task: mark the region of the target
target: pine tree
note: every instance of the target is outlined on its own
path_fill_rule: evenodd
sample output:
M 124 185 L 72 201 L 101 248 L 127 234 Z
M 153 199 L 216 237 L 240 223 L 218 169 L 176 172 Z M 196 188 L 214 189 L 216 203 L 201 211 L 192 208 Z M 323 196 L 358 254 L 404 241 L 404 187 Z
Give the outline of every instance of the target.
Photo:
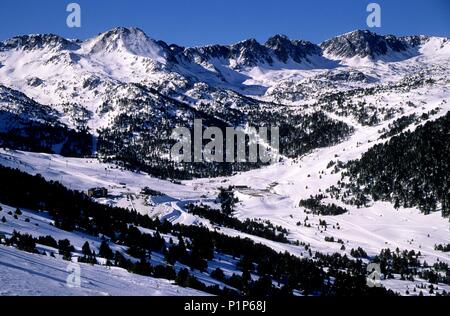
M 58 243 L 58 247 L 60 255 L 62 255 L 64 260 L 70 261 L 72 258 L 72 252 L 76 250 L 74 248 L 71 244 L 69 240 L 65 239 L 66 240 L 59 240 Z
M 186 287 L 188 283 L 189 275 L 189 271 L 186 269 L 181 269 L 178 273 L 177 277 L 176 278 L 176 284 L 182 287 Z
M 231 186 L 227 189 L 223 188 L 219 188 L 220 192 L 218 196 L 219 203 L 221 204 L 221 209 L 224 214 L 228 216 L 230 216 L 233 214 L 235 205 L 239 200 L 235 197 L 234 192 L 232 187 Z
M 2 220 L 1 218 L 2 223 L 6 223 L 6 219 L 3 215 Z
M 92 256 L 92 251 L 91 251 L 89 243 L 86 241 L 82 247 L 82 253 L 85 257 L 89 257 Z
M 211 277 L 217 280 L 222 281 L 226 278 L 225 277 L 223 270 L 219 268 L 217 268 L 211 272 Z
M 152 272 L 152 268 L 150 264 L 143 258 L 141 258 L 139 262 L 135 264 L 133 269 L 134 273 L 146 276 L 151 276 Z
M 102 241 L 102 242 L 99 249 L 99 256 L 106 259 L 111 260 L 114 258 L 114 254 L 113 252 L 106 241 Z

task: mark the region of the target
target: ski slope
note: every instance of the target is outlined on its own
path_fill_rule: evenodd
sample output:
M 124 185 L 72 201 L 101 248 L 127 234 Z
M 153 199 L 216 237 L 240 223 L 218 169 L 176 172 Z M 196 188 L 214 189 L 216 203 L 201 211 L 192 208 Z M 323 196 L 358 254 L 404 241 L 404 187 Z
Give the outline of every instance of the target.
M 81 268 L 81 287 L 71 287 L 67 285 L 67 280 L 71 273 L 68 269 L 69 262 L 46 256 L 32 254 L 20 251 L 13 248 L 0 245 L 0 296 L 127 296 L 131 295 L 136 296 L 203 296 L 207 294 L 198 291 L 173 285 L 169 281 L 136 275 L 116 267 L 108 268 L 103 266 L 84 264 L 79 264 Z
M 101 236 L 93 236 L 77 231 L 66 231 L 55 227 L 54 222 L 50 217 L 47 212 L 39 212 L 21 208 L 22 215 L 15 217 L 16 208 L 0 203 L 0 219 L 5 217 L 5 223 L 0 221 L 0 242 L 3 237 L 10 238 L 14 231 L 24 234 L 28 234 L 36 238 L 48 236 L 52 237 L 57 241 L 67 239 L 75 249 L 72 253 L 72 261 L 77 262 L 79 257 L 83 257 L 82 247 L 86 241 L 89 245 L 91 250 L 98 254 L 102 240 Z M 174 270 L 178 273 L 181 269 L 187 269 L 191 271 L 189 273 L 208 286 L 213 286 L 226 287 L 232 289 L 229 285 L 215 279 L 210 276 L 211 272 L 218 268 L 222 270 L 226 276 L 230 277 L 234 274 L 241 275 L 242 273 L 237 267 L 238 259 L 221 253 L 215 253 L 214 258 L 208 262 L 208 268 L 205 272 L 189 269 L 191 268 L 177 261 L 173 266 Z M 42 255 L 37 255 L 36 259 L 48 256 L 54 256 L 56 261 L 62 262 L 67 266 L 69 262 L 63 261 L 58 249 L 36 243 L 36 248 Z M 125 258 L 133 262 L 140 261 L 127 253 L 128 247 L 110 242 L 108 244 L 113 252 L 119 251 Z M 164 254 L 160 252 L 152 252 L 149 261 L 152 266 L 167 265 Z M 161 234 L 166 243 L 178 243 L 178 237 L 170 234 Z M 213 229 L 209 222 L 205 220 L 196 219 L 192 216 L 196 220 L 192 224 L 194 225 L 203 224 Z M 148 228 L 137 227 L 142 233 L 152 235 L 156 232 Z M 123 295 L 135 295 L 135 288 L 129 288 L 128 290 L 124 290 Z M 223 232 L 232 236 L 239 236 L 239 232 L 232 230 L 228 230 Z M 107 260 L 98 256 L 96 258 L 99 265 L 106 265 Z M 5 279 L 4 287 L 9 288 L 13 278 Z M 247 236 L 261 242 L 265 240 L 248 234 Z M 5 273 L 10 273 L 15 275 L 20 270 L 19 268 Z M 278 243 L 272 242 L 272 247 L 276 248 Z M 80 295 L 76 293 L 61 294 L 64 295 Z M 158 281 L 150 277 L 148 282 Z M 189 295 L 186 291 L 179 295 Z M 141 295 L 138 288 L 136 295 Z M 170 293 L 164 293 L 161 295 L 170 295 Z M 5 265 L 9 260 L 5 258 Z M 108 272 L 112 269 L 106 269 Z M 122 269 L 114 269 L 119 271 Z
M 46 255 L 33 254 L 17 250 L 16 248 L 0 245 L 0 296 L 18 295 L 23 296 L 161 296 L 203 296 L 208 294 L 192 289 L 179 287 L 166 280 L 132 274 L 121 268 L 79 263 L 81 282 L 80 287 L 71 287 L 67 285 L 67 280 L 73 270 L 68 269 L 70 262 L 63 260 L 56 249 L 41 245 L 37 245 L 37 249 Z M 73 261 L 81 255 L 81 250 L 84 243 L 88 242 L 92 250 L 98 253 L 102 239 L 78 232 L 68 232 L 55 227 L 52 219 L 45 213 L 39 213 L 22 209 L 22 214 L 16 220 L 9 212 L 14 213 L 15 208 L 0 203 L 0 217 L 5 217 L 6 223 L 0 222 L 0 236 L 10 237 L 14 230 L 23 234 L 29 234 L 36 238 L 50 235 L 57 240 L 68 239 L 75 248 L 73 255 Z M 126 247 L 110 243 L 111 250 L 125 253 Z M 162 258 L 153 258 L 153 264 L 161 264 Z M 106 260 L 102 258 L 97 258 L 99 263 L 105 264 Z

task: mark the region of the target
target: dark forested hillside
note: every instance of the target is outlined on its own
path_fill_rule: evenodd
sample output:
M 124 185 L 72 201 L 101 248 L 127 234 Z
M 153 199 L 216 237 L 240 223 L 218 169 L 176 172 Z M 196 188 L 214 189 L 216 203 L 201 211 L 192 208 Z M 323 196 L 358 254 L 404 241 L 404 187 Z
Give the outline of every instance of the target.
M 45 124 L 37 122 L 30 122 L 25 125 L 3 132 L 0 131 L 0 146 L 12 149 L 28 151 L 41 152 L 52 154 L 60 154 L 67 157 L 81 157 L 92 156 L 94 152 L 94 137 L 86 130 L 77 131 L 60 124 Z
M 364 199 L 363 195 L 370 194 L 374 200 L 384 200 L 391 201 L 397 207 L 410 207 L 417 206 L 425 213 L 441 210 L 444 216 L 450 216 L 450 111 L 447 115 L 433 122 L 429 122 L 412 132 L 408 131 L 393 138 L 386 144 L 377 145 L 364 154 L 360 160 L 349 162 L 348 167 L 348 172 L 343 174 L 351 180 L 346 186 L 354 193 Z
M 111 127 L 100 130 L 97 149 L 100 157 L 106 160 L 120 160 L 131 168 L 143 170 L 157 177 L 168 179 L 191 179 L 195 177 L 206 177 L 229 176 L 236 172 L 246 171 L 268 165 L 259 161 L 255 163 L 181 163 L 176 163 L 169 159 L 171 146 L 176 142 L 170 138 L 172 132 L 175 127 L 187 127 L 193 136 L 193 119 L 202 119 L 203 128 L 214 126 L 220 128 L 225 136 L 227 127 L 238 127 L 247 124 L 258 129 L 264 127 L 278 127 L 281 154 L 290 158 L 297 158 L 314 149 L 333 145 L 343 140 L 353 132 L 353 128 L 342 122 L 331 119 L 323 112 L 315 112 L 311 114 L 296 114 L 286 109 L 278 112 L 265 110 L 256 106 L 232 111 L 224 108 L 221 113 L 213 113 L 198 111 L 188 107 L 181 102 L 165 100 L 167 103 L 155 104 L 153 99 L 149 98 L 142 101 L 152 111 L 133 113 L 132 109 L 127 113 L 119 115 L 115 118 Z M 134 107 L 137 100 L 121 100 L 128 106 Z M 236 116 L 240 119 L 229 119 Z M 208 144 L 206 139 L 202 145 Z

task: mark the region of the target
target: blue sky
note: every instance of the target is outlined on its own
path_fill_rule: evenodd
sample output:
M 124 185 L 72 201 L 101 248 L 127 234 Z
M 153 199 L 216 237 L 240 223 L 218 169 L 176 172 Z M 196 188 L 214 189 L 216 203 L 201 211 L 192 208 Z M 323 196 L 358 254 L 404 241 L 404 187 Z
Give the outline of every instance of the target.
M 160 1 L 150 0 L 38 0 L 0 0 L 0 40 L 17 35 L 33 33 L 55 33 L 65 37 L 85 39 L 116 26 L 137 26 L 144 30 L 150 37 L 172 43 L 189 46 L 217 43 L 227 44 L 250 38 L 263 42 L 269 37 L 275 34 L 285 34 L 292 38 L 309 40 L 318 43 L 333 36 L 356 29 L 367 29 L 366 20 L 367 15 L 366 8 L 369 2 L 378 2 L 382 8 L 382 27 L 373 29 L 376 33 L 401 35 L 422 34 L 444 36 L 450 37 L 450 0 L 329 0 L 304 1 L 300 0 L 173 0 Z M 71 2 L 80 3 L 82 10 L 82 27 L 78 29 L 71 29 L 66 26 L 66 6 Z

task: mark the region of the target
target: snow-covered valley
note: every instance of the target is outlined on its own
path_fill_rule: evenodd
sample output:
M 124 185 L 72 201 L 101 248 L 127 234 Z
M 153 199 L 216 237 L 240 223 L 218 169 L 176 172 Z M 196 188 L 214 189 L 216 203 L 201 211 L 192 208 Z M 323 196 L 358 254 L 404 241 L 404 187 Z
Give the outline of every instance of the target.
M 150 39 L 139 29 L 117 28 L 86 41 L 71 41 L 52 35 L 17 37 L 0 44 L 0 131 L 6 133 L 0 149 L 0 165 L 60 183 L 68 189 L 86 193 L 93 188 L 107 188 L 107 195 L 93 199 L 103 205 L 127 209 L 174 225 L 199 226 L 232 237 L 248 238 L 281 253 L 286 252 L 298 258 L 313 259 L 322 254 L 338 254 L 356 260 L 353 250 L 361 248 L 367 253 L 362 262 L 368 263 L 385 249 L 420 252 L 419 260 L 429 266 L 441 264 L 450 265 L 450 253 L 435 249 L 437 245 L 447 245 L 450 240 L 450 222 L 440 211 L 426 214 L 417 207 L 396 206 L 389 201 L 371 201 L 365 206 L 351 205 L 329 195 L 322 200 L 345 209 L 345 213 L 333 216 L 314 214 L 299 204 L 306 199 L 323 194 L 341 182 L 346 168 L 334 168 L 359 159 L 377 144 L 386 144 L 394 137 L 417 129 L 444 117 L 450 112 L 450 41 L 446 38 L 418 36 L 393 38 L 380 36 L 367 31 L 354 31 L 318 45 L 276 36 L 263 45 L 251 40 L 228 46 L 217 45 L 197 48 L 183 48 Z M 52 122 L 77 131 L 86 129 L 95 141 L 104 137 L 102 129 L 117 139 L 125 137 L 124 145 L 139 143 L 145 137 L 134 130 L 134 122 L 123 125 L 122 119 L 132 112 L 137 120 L 141 115 L 157 137 L 161 127 L 186 121 L 200 113 L 237 125 L 247 125 L 259 111 L 285 116 L 321 113 L 330 121 L 345 124 L 351 131 L 324 145 L 312 145 L 310 150 L 296 152 L 271 165 L 227 175 L 170 181 L 120 162 L 121 148 L 103 152 L 95 148 L 88 158 L 71 158 L 59 149 L 47 154 L 39 150 L 24 150 L 11 136 L 17 127 Z M 129 273 L 121 268 L 82 264 L 82 288 L 73 290 L 65 286 L 67 262 L 61 259 L 26 253 L 0 245 L 1 295 L 198 295 L 204 292 L 178 286 L 168 281 Z M 22 211 L 25 215 L 13 218 L 14 209 L 5 202 L 0 217 L 10 212 L 0 224 L 0 237 L 10 238 L 15 231 L 37 237 L 50 235 L 57 239 L 69 239 L 79 255 L 84 242 L 88 241 L 97 250 L 102 240 L 91 235 L 65 231 L 49 224 L 53 221 L 35 210 Z M 189 205 L 206 206 L 220 210 L 218 196 L 221 188 L 232 187 L 238 200 L 233 217 L 242 222 L 248 219 L 269 223 L 286 230 L 287 242 L 279 242 L 230 227 L 221 227 L 207 218 L 192 214 Z M 413 281 L 395 273 L 392 277 L 381 279 L 382 286 L 402 295 L 450 293 L 450 285 L 415 276 Z M 243 275 L 238 259 L 217 251 L 205 271 L 193 271 L 193 275 L 205 284 L 235 289 L 210 275 L 219 266 L 228 278 L 234 274 Z M 397 120 L 408 117 L 414 118 L 409 124 L 391 135 Z M 152 252 L 150 264 L 164 264 L 166 253 Z M 311 123 L 306 139 L 293 139 L 288 145 L 314 140 L 314 127 Z M 126 253 L 129 247 L 111 243 L 112 250 Z M 380 50 L 372 41 L 385 41 L 386 51 Z M 306 294 L 299 288 L 293 288 L 294 295 Z M 167 244 L 177 235 L 164 235 Z M 154 156 L 150 154 L 143 161 L 151 163 Z M 178 263 L 173 266 L 178 274 L 182 266 Z M 57 142 L 51 149 L 65 148 Z M 295 120 L 290 127 L 303 125 Z M 259 280 L 255 272 L 249 279 Z M 27 140 L 27 132 L 18 133 Z M 256 122 L 269 123 L 258 117 Z

